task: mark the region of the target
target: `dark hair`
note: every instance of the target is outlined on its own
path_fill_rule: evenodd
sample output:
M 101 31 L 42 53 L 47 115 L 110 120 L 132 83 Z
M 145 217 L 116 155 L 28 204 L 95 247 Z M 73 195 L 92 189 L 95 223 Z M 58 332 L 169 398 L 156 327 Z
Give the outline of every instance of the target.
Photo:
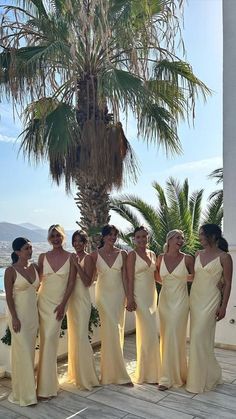
M 148 235 L 148 231 L 146 227 L 142 225 L 141 226 L 137 226 L 134 230 L 133 232 L 133 236 L 135 236 L 136 233 L 140 231 L 145 231 Z
M 223 251 L 228 252 L 228 242 L 223 238 L 221 229 L 218 225 L 214 224 L 205 224 L 201 226 L 201 228 L 209 243 L 214 242 L 216 243 L 219 249 Z
M 100 245 L 97 247 L 100 248 L 104 246 L 104 242 L 103 238 L 106 236 L 108 236 L 113 230 L 117 236 L 119 234 L 119 230 L 113 225 L 108 224 L 104 226 L 101 231 L 102 239 L 101 237 Z
M 19 258 L 17 254 L 16 255 L 16 251 L 20 251 L 25 244 L 30 243 L 30 240 L 27 239 L 22 237 L 19 237 L 15 239 L 14 240 L 12 243 L 12 247 L 13 251 L 11 255 L 12 262 L 13 264 L 17 262 Z
M 77 235 L 80 239 L 85 245 L 88 241 L 88 237 L 87 233 L 83 230 L 78 230 L 74 232 L 72 236 L 72 247 L 74 242 L 74 241 Z

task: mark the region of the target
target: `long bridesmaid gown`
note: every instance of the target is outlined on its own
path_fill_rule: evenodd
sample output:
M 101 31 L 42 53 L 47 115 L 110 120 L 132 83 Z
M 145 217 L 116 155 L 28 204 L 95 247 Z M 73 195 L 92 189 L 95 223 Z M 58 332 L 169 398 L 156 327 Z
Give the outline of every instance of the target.
M 156 266 L 156 257 L 154 253 L 150 252 L 151 263 L 150 266 L 136 252 L 134 287 L 134 295 L 137 306 L 136 311 L 136 340 L 137 360 L 136 369 L 134 377 L 134 382 L 141 384 L 142 383 L 159 383 L 159 373 L 160 361 L 159 344 L 157 318 L 157 293 L 155 284 L 154 273 Z
M 187 373 L 186 342 L 186 333 L 189 310 L 189 300 L 187 288 L 187 278 L 188 272 L 185 263 L 185 256 L 171 273 L 168 270 L 163 256 L 161 261 L 160 270 L 160 276 L 162 280 L 162 286 L 159 298 L 159 303 L 158 307 L 160 322 L 160 343 L 161 365 L 161 371 L 159 384 L 168 387 L 181 387 L 186 383 Z
M 214 259 L 204 266 L 201 263 L 200 256 L 198 255 L 195 262 L 195 276 L 192 287 L 190 297 L 190 349 L 187 384 L 186 390 L 193 393 L 200 393 L 214 389 L 217 385 L 222 383 L 222 378 L 221 369 L 216 359 L 214 352 L 214 344 L 216 321 L 215 316 L 221 300 L 221 294 L 217 286 L 218 282 L 222 280 L 223 270 L 220 261 L 220 256 Z
M 57 353 L 59 341 L 61 322 L 56 319 L 56 313 L 54 313 L 55 308 L 60 304 L 63 298 L 67 285 L 70 267 L 70 256 L 57 272 L 54 272 L 49 263 L 46 256 L 44 256 L 43 265 L 43 273 L 41 285 L 39 291 L 38 302 L 40 330 L 40 346 L 37 385 L 37 392 L 40 397 L 47 397 L 56 396 L 58 391 L 57 362 Z
M 84 285 L 78 273 L 77 274 L 75 287 L 69 301 L 68 312 L 67 310 L 68 328 L 68 380 L 74 383 L 80 390 L 91 390 L 93 386 L 99 386 L 99 382 L 96 373 L 93 352 L 88 336 L 88 329 L 91 310 L 91 302 L 89 288 Z M 81 266 L 83 267 L 83 259 Z
M 37 297 L 36 293 L 39 283 L 38 273 L 36 271 L 36 279 L 32 284 L 19 273 L 16 270 L 16 279 L 13 288 L 13 296 L 17 315 L 21 323 L 21 332 L 15 333 L 12 327 L 11 317 L 9 314 L 9 325 L 12 337 L 11 346 L 12 385 L 12 392 L 9 396 L 8 400 L 13 403 L 18 404 L 21 406 L 26 406 L 38 403 L 37 402 L 35 376 L 34 369 L 35 349 L 38 326 L 38 320 Z
M 96 302 L 99 312 L 101 323 L 101 384 L 123 384 L 128 383 L 131 381 L 126 369 L 125 362 L 123 356 L 124 330 L 125 308 L 125 294 L 122 279 L 122 270 L 123 261 L 121 251 L 118 255 L 115 261 L 110 268 L 98 252 L 97 262 L 96 264 L 98 275 L 96 286 Z

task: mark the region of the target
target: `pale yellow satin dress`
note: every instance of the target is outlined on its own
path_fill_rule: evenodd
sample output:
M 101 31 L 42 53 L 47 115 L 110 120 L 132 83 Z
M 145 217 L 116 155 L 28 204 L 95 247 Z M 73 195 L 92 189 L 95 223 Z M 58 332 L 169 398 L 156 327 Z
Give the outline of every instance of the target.
M 88 329 L 91 310 L 91 302 L 89 288 L 84 285 L 78 273 L 77 274 L 75 287 L 69 301 L 68 312 L 67 310 L 68 330 L 68 380 L 74 383 L 80 390 L 91 390 L 93 386 L 99 386 L 99 382 L 96 373 L 93 352 L 88 336 Z M 83 269 L 83 260 L 80 264 Z
M 136 370 L 134 376 L 134 382 L 141 384 L 142 383 L 159 383 L 160 354 L 159 351 L 159 343 L 157 319 L 157 293 L 155 284 L 154 273 L 156 266 L 156 256 L 153 252 L 149 252 L 149 256 L 151 260 L 150 266 L 136 253 L 134 284 L 134 296 L 137 307 L 135 312 L 136 314 L 136 343 L 137 359 Z
M 16 270 L 16 279 L 13 288 L 13 296 L 17 315 L 21 323 L 21 332 L 15 333 L 12 327 L 11 315 L 9 313 L 9 326 L 11 333 L 12 340 L 11 343 L 11 356 L 12 378 L 12 391 L 8 399 L 10 402 L 24 406 L 32 405 L 37 403 L 36 388 L 34 366 L 36 340 L 38 329 L 38 320 L 37 297 L 36 293 L 39 283 L 38 273 L 36 271 L 36 279 L 32 284 L 19 273 Z
M 121 252 L 118 255 L 115 261 L 110 268 L 98 252 L 98 255 L 96 264 L 98 276 L 96 287 L 96 304 L 98 308 L 101 322 L 101 384 L 124 384 L 131 381 L 126 369 L 125 362 L 123 356 L 124 330 L 125 310 L 125 294 L 122 279 L 122 272 L 123 260 Z
M 158 307 L 160 322 L 160 341 L 161 371 L 159 384 L 168 387 L 180 387 L 185 384 L 187 376 L 186 338 L 186 333 L 189 310 L 189 299 L 187 287 L 187 280 L 188 272 L 185 263 L 185 255 L 175 269 L 170 273 L 167 269 L 163 255 L 161 262 L 160 269 L 160 276 L 162 280 L 162 286 L 159 298 L 159 303 Z
M 55 308 L 60 304 L 63 298 L 67 285 L 70 268 L 70 256 L 57 272 L 54 272 L 49 263 L 46 256 L 44 256 L 43 265 L 43 273 L 41 285 L 39 291 L 38 302 L 40 330 L 40 346 L 37 383 L 37 392 L 39 396 L 44 397 L 56 396 L 58 391 L 57 362 L 57 353 L 59 341 L 61 322 L 56 319 L 56 313 L 54 313 Z
M 221 294 L 217 286 L 223 275 L 223 269 L 220 262 L 220 257 L 216 258 L 203 267 L 201 263 L 200 256 L 198 255 L 195 262 L 195 275 L 190 296 L 190 348 L 187 383 L 186 390 L 193 393 L 200 393 L 214 389 L 217 385 L 222 383 L 222 378 L 221 369 L 216 359 L 214 352 L 214 344 L 216 321 L 216 312 L 221 300 Z

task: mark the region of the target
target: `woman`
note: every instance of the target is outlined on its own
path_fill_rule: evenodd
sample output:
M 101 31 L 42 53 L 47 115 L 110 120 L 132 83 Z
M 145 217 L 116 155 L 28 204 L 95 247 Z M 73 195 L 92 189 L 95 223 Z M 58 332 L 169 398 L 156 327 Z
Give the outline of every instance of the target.
M 38 321 L 37 298 L 36 294 L 39 284 L 39 279 L 35 264 L 28 263 L 32 256 L 32 246 L 30 241 L 26 238 L 18 237 L 12 243 L 13 252 L 11 256 L 13 264 L 6 269 L 4 278 L 7 304 L 9 315 L 9 325 L 12 339 L 11 344 L 12 387 L 12 392 L 8 399 L 10 402 L 24 406 L 33 405 L 37 403 L 34 368 L 35 348 L 38 326 Z
M 159 378 L 159 345 L 157 321 L 157 294 L 155 284 L 154 272 L 156 268 L 156 255 L 151 251 L 147 249 L 148 237 L 148 233 L 144 226 L 135 228 L 134 233 L 135 250 L 128 253 L 127 260 L 127 273 L 128 285 L 127 308 L 128 311 L 136 310 L 136 337 L 137 361 L 134 381 L 139 384 L 144 383 L 158 384 Z
M 118 235 L 118 231 L 116 227 L 112 225 L 105 225 L 102 230 L 102 239 L 101 248 L 91 254 L 92 259 L 96 267 L 98 276 L 96 286 L 96 302 L 99 312 L 101 323 L 101 384 L 115 384 L 132 385 L 130 378 L 126 370 L 125 362 L 123 356 L 125 305 L 125 297 L 126 275 L 125 270 L 126 252 L 114 246 Z
M 187 280 L 193 280 L 194 264 L 194 257 L 183 253 L 181 249 L 184 243 L 184 236 L 182 231 L 176 229 L 169 232 L 166 237 L 166 243 L 164 247 L 164 253 L 159 256 L 157 262 L 157 279 L 161 279 L 162 286 L 160 294 L 158 307 L 160 322 L 160 342 L 161 364 L 161 371 L 158 389 L 162 391 L 166 390 L 171 387 L 181 387 L 186 383 L 187 373 L 186 342 L 186 333 L 189 310 L 189 300 L 187 286 Z
M 91 303 L 89 289 L 91 282 L 90 278 L 93 268 L 91 264 L 91 259 L 85 251 L 85 248 L 88 241 L 88 236 L 84 231 L 80 230 L 81 231 L 75 231 L 72 237 L 72 244 L 76 251 L 76 256 L 74 253 L 72 256 L 77 272 L 76 282 L 74 290 L 70 298 L 67 314 L 68 324 L 68 375 L 69 381 L 73 382 L 80 390 L 91 390 L 93 386 L 98 386 L 99 384 L 94 365 L 93 352 L 88 336 L 88 329 L 91 310 Z
M 190 297 L 190 349 L 187 384 L 186 387 L 187 391 L 194 393 L 200 393 L 214 389 L 216 385 L 222 383 L 221 369 L 215 357 L 214 350 L 214 342 L 216 322 L 225 317 L 227 305 L 231 290 L 232 272 L 232 261 L 231 257 L 228 253 L 228 243 L 222 236 L 221 228 L 214 224 L 205 224 L 200 228 L 199 237 L 203 250 L 196 253 L 195 270 L 195 278 L 192 287 Z M 221 280 L 223 281 L 222 296 L 218 285 Z
M 48 240 L 53 248 L 52 250 L 40 255 L 38 264 L 41 281 L 38 300 L 40 328 L 40 345 L 37 386 L 37 392 L 39 397 L 44 398 L 52 397 L 57 395 L 58 388 L 57 367 L 57 352 L 59 341 L 61 323 L 65 313 L 67 302 L 72 292 L 75 283 L 76 273 L 75 267 L 71 260 L 71 254 L 63 249 L 63 243 L 65 239 L 65 234 L 64 230 L 60 225 L 56 224 L 51 226 L 48 231 Z

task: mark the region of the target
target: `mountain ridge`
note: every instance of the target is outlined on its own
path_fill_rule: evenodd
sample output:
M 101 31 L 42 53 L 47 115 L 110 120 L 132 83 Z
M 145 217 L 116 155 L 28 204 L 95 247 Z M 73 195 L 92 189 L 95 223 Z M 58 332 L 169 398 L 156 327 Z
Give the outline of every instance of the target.
M 38 242 L 38 243 L 47 241 L 47 230 L 33 224 L 25 222 L 21 224 L 17 224 L 6 222 L 0 222 L 0 241 L 5 241 L 9 242 L 13 241 L 17 237 L 25 237 L 33 242 Z M 70 241 L 73 231 L 69 229 L 66 233 L 67 241 Z M 27 227 L 24 226 L 29 226 Z

